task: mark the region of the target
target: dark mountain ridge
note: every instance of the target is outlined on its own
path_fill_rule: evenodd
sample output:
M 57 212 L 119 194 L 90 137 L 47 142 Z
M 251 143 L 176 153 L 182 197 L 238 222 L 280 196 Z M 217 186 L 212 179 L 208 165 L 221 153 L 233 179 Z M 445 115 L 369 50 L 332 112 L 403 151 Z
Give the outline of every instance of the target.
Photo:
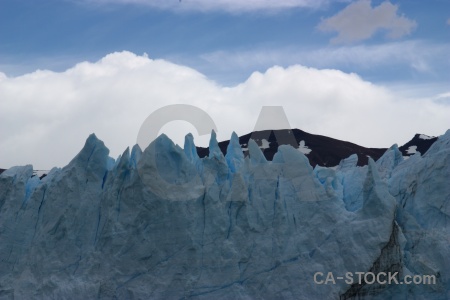
M 413 139 L 408 142 L 399 148 L 399 149 L 402 153 L 404 156 L 408 156 L 413 155 L 416 151 L 421 153 L 422 155 L 426 153 L 426 152 L 431 146 L 438 138 L 439 137 L 432 137 L 421 134 L 416 134 L 413 138 Z
M 341 160 L 346 158 L 353 154 L 357 154 L 358 158 L 357 166 L 363 166 L 368 164 L 368 156 L 377 161 L 388 148 L 367 148 L 353 143 L 332 138 L 325 136 L 312 134 L 298 129 L 284 129 L 282 130 L 269 130 L 253 132 L 239 137 L 239 141 L 245 155 L 247 155 L 246 147 L 250 138 L 255 140 L 262 150 L 267 160 L 271 161 L 278 148 L 279 144 L 289 144 L 305 154 L 314 168 L 317 165 L 327 167 L 335 166 L 339 164 Z M 415 153 L 406 151 L 412 146 L 417 146 L 417 150 L 423 155 L 437 139 L 437 137 L 430 137 L 420 134 L 416 134 L 412 140 L 399 148 L 404 156 L 409 156 Z M 197 151 L 200 157 L 208 156 L 209 152 L 209 148 L 197 147 Z M 219 147 L 225 156 L 229 140 L 219 142 Z M 278 139 L 282 142 L 277 141 Z

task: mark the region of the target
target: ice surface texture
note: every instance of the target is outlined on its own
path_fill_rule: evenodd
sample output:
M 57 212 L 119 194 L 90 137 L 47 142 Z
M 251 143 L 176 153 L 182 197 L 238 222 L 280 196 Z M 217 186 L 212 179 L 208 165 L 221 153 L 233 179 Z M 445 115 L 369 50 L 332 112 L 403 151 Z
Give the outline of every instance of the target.
M 372 159 L 365 167 L 356 167 L 357 157 L 352 156 L 342 161 L 337 169 L 321 167 L 312 168 L 304 154 L 289 146 L 280 146 L 271 163 L 267 161 L 254 141 L 248 143 L 250 156 L 244 159 L 237 137 L 233 134 L 225 158 L 219 148 L 213 132 L 210 144 L 210 157 L 198 158 L 192 135 L 187 135 L 184 150 L 162 134 L 143 153 L 138 146 L 126 151 L 116 160 L 110 159 L 108 148 L 94 135 L 90 136 L 81 152 L 63 169 L 54 169 L 44 178 L 32 177 L 32 166 L 14 167 L 0 174 L 0 298 L 32 299 L 36 298 L 75 299 L 325 299 L 367 298 L 372 299 L 450 299 L 450 134 L 449 130 L 422 156 L 418 153 L 406 161 L 395 144 L 375 163 Z M 350 285 L 341 280 L 334 284 L 316 285 L 313 278 L 315 272 L 332 272 L 336 276 L 344 276 L 346 272 L 367 272 L 396 271 L 402 274 L 436 275 L 436 285 Z

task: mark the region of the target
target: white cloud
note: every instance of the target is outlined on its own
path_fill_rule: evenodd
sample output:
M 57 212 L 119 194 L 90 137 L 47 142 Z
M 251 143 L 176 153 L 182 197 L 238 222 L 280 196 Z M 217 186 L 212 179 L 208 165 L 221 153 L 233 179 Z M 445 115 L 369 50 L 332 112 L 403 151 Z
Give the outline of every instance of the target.
M 443 98 L 450 98 L 450 92 L 445 92 L 447 93 L 442 93 L 437 95 L 436 97 L 440 99 Z
M 135 144 L 139 128 L 148 115 L 157 109 L 169 104 L 181 103 L 194 105 L 206 111 L 217 124 L 219 140 L 229 139 L 233 129 L 240 135 L 252 132 L 262 105 L 282 105 L 292 126 L 312 133 L 325 135 L 373 147 L 387 147 L 396 142 L 405 143 L 417 132 L 433 135 L 442 135 L 449 126 L 450 105 L 431 99 L 409 99 L 398 96 L 395 92 L 363 80 L 359 76 L 328 69 L 321 70 L 297 65 L 286 68 L 272 67 L 264 73 L 255 72 L 245 82 L 233 87 L 221 87 L 193 69 L 161 60 L 154 60 L 127 52 L 109 54 L 96 63 L 83 62 L 63 72 L 38 71 L 18 77 L 8 77 L 0 72 L 0 167 L 31 163 L 38 169 L 47 169 L 54 165 L 63 166 L 79 151 L 88 135 L 93 132 L 111 149 L 111 154 L 114 158 L 127 147 Z M 182 136 L 194 128 L 181 122 L 163 127 L 168 134 L 176 137 L 178 143 L 182 143 Z M 198 137 L 194 134 L 197 144 L 207 145 L 209 136 Z
M 267 10 L 280 10 L 296 8 L 310 8 L 314 9 L 325 5 L 331 2 L 347 2 L 347 0 L 285 0 L 281 1 L 265 0 L 252 0 L 248 1 L 236 0 L 175 0 L 171 1 L 163 0 L 91 0 L 77 0 L 91 4 L 95 3 L 98 4 L 132 4 L 143 5 L 165 10 L 186 11 L 201 11 L 205 12 L 212 11 L 225 11 L 234 13 L 239 12 L 243 12 Z
M 409 40 L 373 45 L 355 45 L 333 46 L 322 48 L 304 48 L 288 47 L 272 49 L 264 48 L 256 48 L 243 51 L 220 51 L 203 54 L 201 57 L 211 69 L 227 71 L 228 70 L 264 69 L 274 65 L 284 65 L 301 64 L 321 68 L 343 68 L 361 71 L 371 71 L 378 70 L 381 75 L 386 67 L 399 66 L 409 68 L 420 73 L 438 73 L 442 70 L 446 73 L 450 63 L 448 56 L 450 49 L 450 44 L 433 44 L 417 40 Z
M 434 97 L 434 100 L 445 103 L 446 101 L 449 105 L 450 103 L 450 92 L 444 92 L 439 94 Z
M 322 31 L 336 31 L 338 35 L 330 41 L 336 43 L 342 43 L 360 41 L 371 38 L 378 30 L 383 30 L 387 31 L 387 37 L 395 39 L 409 34 L 416 28 L 416 22 L 405 17 L 397 14 L 398 6 L 386 1 L 377 6 L 372 8 L 371 4 L 371 0 L 361 0 L 351 4 L 335 15 L 327 19 L 323 19 L 318 25 L 318 29 Z

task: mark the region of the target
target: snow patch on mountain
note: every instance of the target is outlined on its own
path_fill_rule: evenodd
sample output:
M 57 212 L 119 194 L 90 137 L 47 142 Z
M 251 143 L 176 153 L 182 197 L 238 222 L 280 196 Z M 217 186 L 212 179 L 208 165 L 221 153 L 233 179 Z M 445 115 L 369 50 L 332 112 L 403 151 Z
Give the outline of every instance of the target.
M 304 154 L 306 155 L 310 153 L 312 150 L 313 149 L 309 149 L 306 145 L 305 147 L 305 141 L 303 140 L 299 142 L 299 145 L 298 150 Z
M 419 138 L 425 140 L 433 139 L 434 137 L 423 134 L 421 134 L 420 133 Z
M 415 154 L 417 151 L 417 146 L 409 146 L 409 147 L 406 152 L 411 155 L 411 154 Z

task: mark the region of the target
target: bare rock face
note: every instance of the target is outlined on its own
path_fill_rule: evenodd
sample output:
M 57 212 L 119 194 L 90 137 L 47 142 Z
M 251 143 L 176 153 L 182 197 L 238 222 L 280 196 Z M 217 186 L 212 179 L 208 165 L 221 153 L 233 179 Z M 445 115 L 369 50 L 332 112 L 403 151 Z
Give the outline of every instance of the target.
M 104 144 L 93 135 L 88 138 L 83 149 L 65 168 L 52 170 L 42 179 L 33 175 L 32 166 L 11 168 L 0 175 L 0 298 L 32 299 L 36 298 L 81 299 L 322 299 L 372 299 L 401 298 L 445 299 L 450 289 L 449 231 L 450 201 L 450 132 L 437 140 L 423 157 L 418 153 L 405 161 L 394 146 L 376 163 L 370 159 L 367 166 L 357 167 L 357 156 L 343 161 L 337 169 L 316 166 L 313 170 L 305 154 L 290 146 L 281 145 L 271 161 L 267 161 L 253 140 L 248 141 L 249 157 L 244 157 L 238 137 L 233 134 L 225 157 L 212 134 L 209 157 L 199 158 L 191 136 L 187 135 L 184 150 L 164 136 L 159 136 L 143 153 L 136 145 L 131 152 L 127 149 L 117 160 L 111 159 Z M 334 284 L 318 284 L 313 280 L 317 272 L 342 276 L 349 272 L 391 272 L 399 272 L 399 278 L 408 274 L 436 275 L 437 281 L 435 285 L 378 285 L 348 283 L 337 279 Z

